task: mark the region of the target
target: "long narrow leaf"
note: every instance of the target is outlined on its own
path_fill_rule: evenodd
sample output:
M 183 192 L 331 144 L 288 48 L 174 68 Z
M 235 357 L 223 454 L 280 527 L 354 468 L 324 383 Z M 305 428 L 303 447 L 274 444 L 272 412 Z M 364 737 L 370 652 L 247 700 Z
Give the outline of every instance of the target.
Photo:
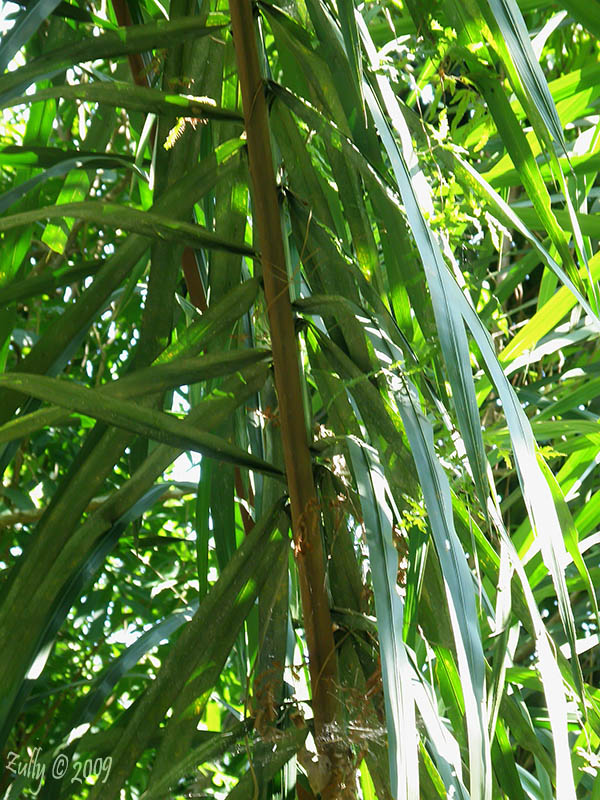
M 65 85 L 41 90 L 33 94 L 11 99 L 3 104 L 13 106 L 41 102 L 51 98 L 75 99 L 90 103 L 95 102 L 136 111 L 159 114 L 164 114 L 175 117 L 185 117 L 243 122 L 243 117 L 239 112 L 218 106 L 212 98 L 164 92 L 156 89 L 132 85 L 121 81 L 103 82 L 98 81 L 90 84 Z
M 0 377 L 0 385 L 38 398 L 150 438 L 175 446 L 196 451 L 213 458 L 264 472 L 275 477 L 281 477 L 282 473 L 276 468 L 212 434 L 200 431 L 182 420 L 170 415 L 145 408 L 128 401 L 108 397 L 100 392 L 95 392 L 72 383 L 42 376 L 25 375 L 19 376 L 6 374 Z M 267 373 L 260 368 L 265 378 Z
M 467 723 L 469 738 L 471 777 L 471 793 L 474 798 L 489 798 L 491 793 L 490 750 L 483 702 L 484 690 L 483 653 L 479 632 L 473 631 L 471 621 L 476 615 L 472 586 L 465 559 L 453 529 L 448 485 L 433 453 L 433 436 L 429 425 L 418 411 L 410 389 L 406 386 L 406 402 L 401 402 L 400 408 L 420 477 L 430 517 L 440 563 L 448 562 L 443 570 L 447 581 L 451 574 L 458 582 L 453 593 L 448 591 L 449 608 L 453 620 L 465 701 L 468 706 Z M 405 123 L 387 80 L 378 75 L 377 80 L 392 119 L 402 138 L 403 148 L 410 158 L 407 163 L 396 146 L 371 88 L 365 86 L 365 97 L 390 158 L 412 231 L 420 251 L 436 313 L 436 320 L 441 329 L 441 341 L 454 392 L 461 426 L 474 469 L 480 476 L 481 492 L 485 481 L 483 447 L 464 327 L 458 323 L 448 297 L 443 289 L 442 276 L 446 270 L 439 248 L 425 221 L 419 203 L 429 204 L 429 191 L 420 172 L 413 168 L 415 159 Z M 362 20 L 358 21 L 367 52 L 372 62 L 376 59 L 374 47 Z M 452 557 L 446 552 L 447 542 L 450 546 Z
M 44 21 L 56 8 L 61 0 L 38 0 L 31 7 L 22 10 L 9 33 L 4 37 L 0 47 L 0 73 L 4 72 L 9 63 L 19 50 L 31 37 Z
M 254 250 L 243 243 L 230 242 L 216 235 L 202 226 L 171 219 L 164 215 L 149 211 L 145 212 L 111 203 L 87 201 L 78 203 L 69 203 L 47 207 L 0 218 L 0 230 L 7 230 L 44 219 L 52 219 L 64 217 L 74 217 L 101 225 L 107 225 L 161 240 L 176 241 L 195 247 L 205 247 L 224 250 L 242 255 L 255 256 Z
M 148 177 L 134 164 L 126 160 L 113 156 L 105 156 L 100 154 L 96 156 L 83 156 L 64 160 L 57 163 L 25 182 L 0 195 L 0 213 L 4 213 L 7 209 L 28 192 L 35 188 L 48 179 L 64 175 L 72 170 L 81 169 L 96 169 L 106 167 L 122 166 L 135 172 L 146 181 Z
M 286 544 L 275 526 L 283 503 L 277 502 L 256 524 L 228 564 L 218 581 L 200 605 L 191 622 L 186 625 L 162 666 L 159 676 L 151 685 L 132 716 L 114 754 L 112 771 L 105 784 L 97 783 L 90 793 L 90 800 L 118 798 L 122 784 L 146 746 L 155 727 L 159 725 L 169 707 L 176 702 L 189 679 L 196 677 L 200 680 L 195 700 L 209 692 L 219 676 L 222 667 L 236 638 L 238 629 L 249 612 L 262 585 L 269 577 L 271 566 Z M 256 552 L 262 553 L 257 561 Z M 199 646 L 203 641 L 207 646 Z
M 403 607 L 397 588 L 398 557 L 392 541 L 392 513 L 386 498 L 386 483 L 376 450 L 362 442 L 350 437 L 347 442 L 360 496 L 369 551 L 377 614 L 385 697 L 392 795 L 402 800 L 409 800 L 419 794 L 418 766 L 414 702 L 410 689 L 410 669 L 403 641 Z
M 88 37 L 79 42 L 58 48 L 15 70 L 0 77 L 0 104 L 23 91 L 38 79 L 51 77 L 81 61 L 120 56 L 138 52 L 149 51 L 158 46 L 163 47 L 193 38 L 212 35 L 219 30 L 219 26 L 206 27 L 201 17 L 181 17 L 168 22 L 162 21 L 104 32 L 98 36 L 92 38 Z

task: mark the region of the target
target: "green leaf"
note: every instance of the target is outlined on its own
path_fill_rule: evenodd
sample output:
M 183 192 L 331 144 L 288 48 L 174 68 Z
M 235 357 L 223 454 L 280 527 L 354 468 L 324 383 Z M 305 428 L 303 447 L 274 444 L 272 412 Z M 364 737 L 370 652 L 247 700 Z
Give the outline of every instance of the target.
M 0 372 L 4 371 L 6 364 L 12 331 L 17 319 L 16 309 L 12 308 L 0 311 Z
M 145 174 L 134 164 L 126 160 L 113 156 L 100 155 L 78 157 L 59 161 L 52 166 L 27 181 L 0 195 L 0 213 L 4 212 L 19 199 L 40 184 L 51 178 L 64 175 L 72 171 L 77 171 L 76 185 L 81 182 L 80 170 L 85 167 L 92 169 L 105 167 L 123 166 L 135 172 L 145 179 Z M 78 199 L 85 196 L 89 187 L 89 182 L 84 193 L 80 194 L 66 191 L 64 198 L 62 194 L 59 198 L 63 203 L 67 199 Z
M 0 103 L 4 103 L 17 95 L 35 82 L 43 78 L 49 78 L 79 62 L 114 57 L 151 50 L 157 47 L 165 47 L 194 38 L 213 35 L 219 31 L 219 26 L 207 28 L 200 17 L 182 17 L 169 22 L 161 21 L 103 32 L 96 36 L 53 50 L 15 70 L 0 77 Z
M 5 101 L 4 107 L 41 102 L 51 98 L 62 98 L 66 100 L 78 100 L 88 103 L 96 103 L 148 113 L 163 114 L 175 117 L 187 117 L 202 120 L 210 119 L 243 122 L 243 116 L 235 110 L 218 106 L 212 98 L 166 92 L 146 87 L 142 87 L 119 81 L 99 81 L 92 83 L 60 86 L 41 90 L 35 93 Z
M 34 4 L 20 12 L 11 29 L 3 38 L 0 48 L 0 73 L 4 72 L 9 63 L 22 47 L 38 29 L 43 22 L 56 8 L 61 0 L 38 0 Z
M 67 149 L 56 147 L 45 147 L 31 143 L 26 145 L 0 145 L 0 164 L 4 166 L 21 166 L 47 168 L 70 158 L 77 159 L 99 159 L 107 168 L 121 164 L 133 165 L 135 161 L 134 157 L 126 153 L 117 153 L 113 152 L 99 153 L 79 148 L 75 149 Z
M 520 581 L 532 623 L 538 661 L 538 667 L 542 681 L 552 731 L 556 770 L 556 788 L 557 796 L 575 798 L 575 790 L 569 748 L 567 721 L 567 705 L 563 687 L 563 681 L 548 634 L 545 628 L 523 566 L 503 524 L 498 510 L 491 505 L 490 513 L 509 555 L 512 566 Z M 526 737 L 531 737 L 531 726 L 523 724 L 522 715 L 514 716 L 508 723 L 514 731 L 518 724 Z M 506 708 L 511 705 L 512 698 L 506 696 L 503 700 L 503 712 L 506 716 Z M 536 741 L 531 747 L 533 753 L 540 743 Z
M 470 796 L 463 783 L 461 756 L 458 743 L 441 719 L 437 707 L 433 701 L 432 687 L 416 664 L 414 653 L 411 660 L 413 671 L 413 690 L 416 703 L 430 742 L 434 760 L 446 790 L 446 796 L 455 797 L 459 800 L 470 800 Z
M 493 211 L 496 216 L 508 226 L 517 230 L 537 251 L 552 271 L 573 295 L 584 309 L 592 318 L 592 324 L 600 331 L 600 320 L 585 298 L 581 293 L 580 288 L 585 272 L 581 269 L 574 283 L 531 231 L 539 217 L 533 209 L 519 209 L 518 215 L 472 166 L 453 151 L 451 160 L 444 158 L 448 151 L 442 151 L 441 154 L 445 162 L 457 168 L 457 175 L 460 180 L 477 194 Z M 504 361 L 523 335 L 521 330 L 513 339 L 500 358 Z M 592 280 L 597 280 L 598 261 L 596 256 L 588 262 Z M 546 314 L 549 310 L 546 303 Z M 559 216 L 564 212 L 556 212 Z M 564 296 L 562 289 L 560 294 Z
M 488 107 L 493 115 L 500 134 L 506 142 L 512 160 L 519 173 L 524 187 L 536 210 L 545 230 L 560 254 L 564 269 L 581 292 L 582 286 L 567 244 L 567 237 L 559 225 L 551 206 L 550 197 L 521 127 L 516 118 L 501 87 L 496 76 L 489 76 L 482 73 L 476 76 L 477 85 L 482 89 Z
M 101 226 L 105 225 L 165 241 L 176 241 L 194 247 L 204 247 L 224 250 L 242 255 L 255 256 L 255 250 L 243 243 L 230 242 L 216 235 L 202 226 L 175 220 L 164 215 L 149 211 L 142 211 L 112 203 L 88 201 L 63 204 L 34 210 L 0 218 L 0 231 L 6 230 L 43 219 L 48 219 L 73 217 L 91 222 Z
M 597 10 L 595 4 L 591 4 L 582 0 L 564 0 L 563 4 L 573 17 L 577 20 L 595 36 L 600 38 L 600 23 L 596 14 Z
M 552 96 L 541 68 L 533 50 L 527 28 L 521 12 L 515 0 L 481 0 L 489 5 L 497 23 L 501 34 L 500 42 L 505 45 L 514 64 L 515 69 L 529 100 L 529 108 L 533 107 L 540 114 L 545 126 L 562 150 L 566 153 L 566 143 L 563 131 Z
M 150 800 L 154 798 L 163 796 L 163 793 L 176 786 L 183 776 L 194 773 L 198 765 L 212 761 L 232 750 L 242 738 L 248 734 L 250 726 L 248 721 L 236 724 L 233 729 L 219 734 L 213 734 L 209 741 L 193 748 L 187 756 L 179 761 L 163 776 L 144 792 L 142 796 L 143 800 Z
M 56 289 L 95 274 L 102 267 L 103 262 L 99 260 L 72 268 L 60 267 L 54 270 L 47 270 L 46 274 L 31 276 L 23 280 L 13 282 L 5 286 L 0 287 L 0 303 L 5 304 L 32 298 L 38 295 L 46 293 L 50 294 Z
M 31 691 L 36 680 L 41 673 L 51 652 L 56 634 L 62 625 L 70 609 L 97 572 L 114 546 L 119 537 L 130 523 L 150 507 L 160 494 L 164 494 L 165 484 L 154 487 L 111 527 L 85 559 L 76 571 L 69 577 L 51 608 L 46 611 L 46 618 L 41 628 L 41 634 L 36 644 L 36 648 L 26 674 L 11 704 L 9 692 L 3 699 L 0 717 L 0 741 L 4 743 L 24 702 Z
M 99 387 L 97 391 L 110 397 L 129 399 L 141 398 L 154 393 L 163 393 L 168 389 L 211 379 L 219 376 L 228 375 L 270 358 L 270 351 L 264 351 L 248 349 L 224 354 L 207 355 L 201 358 L 187 359 L 180 359 L 133 372 L 121 379 Z M 0 442 L 7 442 L 30 435 L 41 428 L 63 422 L 68 419 L 63 407 L 52 406 L 23 415 L 0 427 Z M 71 424 L 76 419 L 72 417 Z
M 172 446 L 196 451 L 209 457 L 260 471 L 275 477 L 281 477 L 281 471 L 210 433 L 199 431 L 185 421 L 169 414 L 153 411 L 128 401 L 107 397 L 105 393 L 84 388 L 72 382 L 40 376 L 26 375 L 10 375 L 6 373 L 0 377 L 0 385 L 38 398 L 76 412 Z M 261 375 L 266 378 L 267 369 L 259 368 Z
M 595 591 L 588 568 L 580 552 L 579 535 L 569 508 L 558 483 L 545 461 L 540 454 L 538 460 L 552 492 L 554 502 L 556 506 L 564 537 L 567 550 L 586 588 L 596 622 L 600 631 L 600 616 Z M 573 662 L 575 670 L 580 666 L 575 658 Z M 583 675 L 579 676 L 579 681 L 583 683 Z
M 283 505 L 280 501 L 262 517 L 229 562 L 218 581 L 200 605 L 191 622 L 186 625 L 162 666 L 159 676 L 146 691 L 142 701 L 137 706 L 113 754 L 112 770 L 105 784 L 97 784 L 90 794 L 90 800 L 102 797 L 110 800 L 119 796 L 120 787 L 149 742 L 150 735 L 160 723 L 169 707 L 176 704 L 175 714 L 170 724 L 177 720 L 178 707 L 208 699 L 208 695 L 216 682 L 241 624 L 249 612 L 261 587 L 270 574 L 271 565 L 286 544 L 274 526 Z M 261 559 L 256 559 L 256 552 L 261 552 Z M 190 686 L 194 696 L 188 697 Z
M 393 514 L 387 500 L 390 493 L 375 449 L 350 436 L 347 443 L 358 487 L 368 544 L 378 623 L 387 725 L 392 795 L 402 800 L 417 797 L 419 790 L 417 742 L 412 732 L 416 733 L 414 702 L 410 689 L 411 683 L 410 669 L 403 640 L 403 605 L 397 589 L 398 557 L 392 539 Z

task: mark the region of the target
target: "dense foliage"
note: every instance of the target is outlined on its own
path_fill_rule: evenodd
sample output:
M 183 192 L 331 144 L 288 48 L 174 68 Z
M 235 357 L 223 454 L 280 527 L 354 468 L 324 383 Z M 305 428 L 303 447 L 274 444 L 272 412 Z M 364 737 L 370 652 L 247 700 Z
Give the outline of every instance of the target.
M 3 6 L 0 76 L 0 462 L 0 720 L 3 797 L 96 798 L 433 798 L 600 798 L 599 532 L 600 194 L 600 16 L 597 0 L 429 0 L 300 0 L 283 4 L 244 0 L 26 0 Z

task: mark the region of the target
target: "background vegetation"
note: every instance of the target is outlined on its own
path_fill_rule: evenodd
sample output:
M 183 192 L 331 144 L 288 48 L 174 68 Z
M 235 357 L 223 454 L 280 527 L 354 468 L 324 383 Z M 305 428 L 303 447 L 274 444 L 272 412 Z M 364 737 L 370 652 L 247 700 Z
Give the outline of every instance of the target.
M 600 574 L 599 387 L 600 9 L 596 0 L 429 0 L 255 2 L 214 0 L 25 0 L 2 8 L 0 170 L 0 457 L 2 472 L 0 526 L 0 725 L 4 798 L 316 798 L 600 798 L 600 708 L 597 591 Z

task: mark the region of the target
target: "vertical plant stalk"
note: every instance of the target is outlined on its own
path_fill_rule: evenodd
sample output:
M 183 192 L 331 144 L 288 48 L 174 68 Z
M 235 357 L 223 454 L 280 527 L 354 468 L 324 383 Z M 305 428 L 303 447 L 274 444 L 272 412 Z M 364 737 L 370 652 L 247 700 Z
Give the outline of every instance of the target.
M 333 733 L 339 714 L 336 655 L 326 586 L 318 500 L 314 482 L 302 401 L 298 353 L 288 282 L 277 189 L 273 164 L 264 85 L 259 65 L 251 0 L 230 0 L 229 4 L 245 121 L 255 221 L 259 238 L 265 295 L 267 304 L 285 466 L 292 513 L 292 524 L 310 669 L 316 742 L 326 776 L 321 793 L 322 797 L 341 797 L 347 765 Z
M 195 260 L 194 251 L 191 247 L 186 246 L 182 254 L 181 263 L 184 277 L 190 300 L 203 313 L 207 307 L 206 297 Z M 133 82 L 138 86 L 145 88 L 151 88 L 150 73 L 145 67 L 144 61 L 140 53 L 131 53 L 127 57 Z M 113 7 L 119 26 L 124 27 L 132 27 L 133 23 L 127 0 L 113 0 Z M 155 120 L 151 134 L 151 143 L 154 144 L 157 132 L 157 125 Z

